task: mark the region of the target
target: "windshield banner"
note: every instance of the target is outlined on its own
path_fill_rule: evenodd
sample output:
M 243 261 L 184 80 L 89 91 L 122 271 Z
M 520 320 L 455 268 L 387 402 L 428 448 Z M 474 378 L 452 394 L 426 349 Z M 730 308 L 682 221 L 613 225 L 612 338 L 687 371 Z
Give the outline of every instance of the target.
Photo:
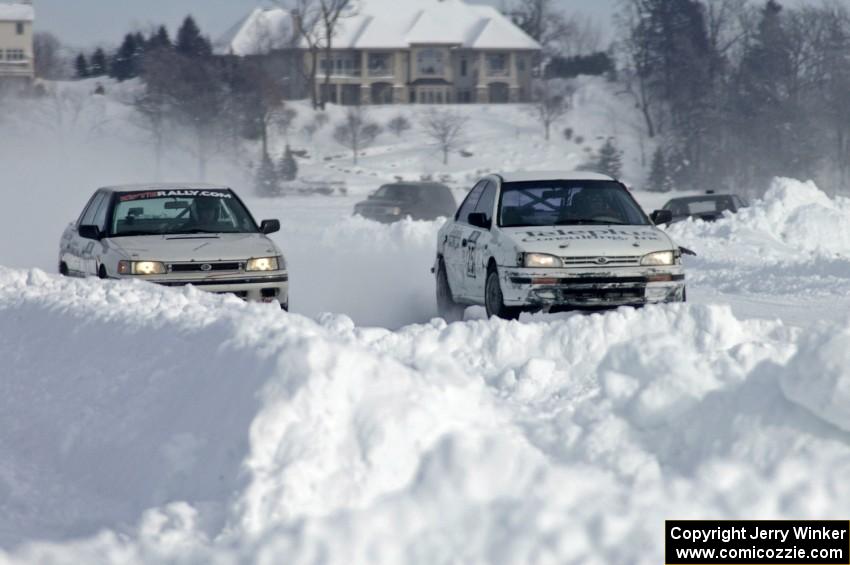
M 157 191 L 149 191 L 123 194 L 118 198 L 121 202 L 147 199 L 164 198 L 208 197 L 231 199 L 233 194 L 228 191 L 204 190 L 159 190 Z

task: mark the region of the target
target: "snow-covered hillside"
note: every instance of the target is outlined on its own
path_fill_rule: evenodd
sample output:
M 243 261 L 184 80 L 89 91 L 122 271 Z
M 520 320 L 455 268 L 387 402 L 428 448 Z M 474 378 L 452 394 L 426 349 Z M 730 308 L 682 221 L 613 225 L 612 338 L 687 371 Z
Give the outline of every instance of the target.
M 837 237 L 819 237 L 850 222 L 850 202 L 826 198 L 812 185 L 780 179 L 763 201 L 745 213 L 712 224 L 684 223 L 670 232 L 701 255 L 688 263 L 691 303 L 588 315 L 536 315 L 517 322 L 477 319 L 450 325 L 434 319 L 426 251 L 436 224 L 407 222 L 389 227 L 341 217 L 312 251 L 328 258 L 329 280 L 343 271 L 374 286 L 367 293 L 335 283 L 329 314 L 307 317 L 186 289 L 167 289 L 145 284 L 71 280 L 33 270 L 0 269 L 0 451 L 0 534 L 0 563 L 364 563 L 658 563 L 662 559 L 664 518 L 821 518 L 849 508 L 850 412 L 846 405 L 850 246 Z M 396 330 L 362 327 L 346 311 L 366 318 L 369 309 L 391 324 L 423 320 Z M 394 264 L 384 279 L 371 274 L 367 252 Z M 312 300 L 306 281 L 293 287 L 293 300 Z M 293 270 L 310 267 L 295 251 Z M 803 287 L 803 272 L 813 273 L 811 288 Z M 315 214 L 330 221 L 333 208 Z

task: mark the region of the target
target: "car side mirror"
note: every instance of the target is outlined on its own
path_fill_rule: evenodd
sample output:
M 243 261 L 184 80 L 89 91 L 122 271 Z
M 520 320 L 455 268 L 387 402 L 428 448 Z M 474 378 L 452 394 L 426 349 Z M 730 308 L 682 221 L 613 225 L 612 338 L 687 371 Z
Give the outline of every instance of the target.
M 268 235 L 280 231 L 280 224 L 279 220 L 275 219 L 271 219 L 267 220 L 262 220 L 260 228 L 261 233 Z
M 673 216 L 672 211 L 668 210 L 656 210 L 649 216 L 655 225 L 669 224 L 673 221 Z
M 78 229 L 78 233 L 80 237 L 85 239 L 100 240 L 102 237 L 99 227 L 95 225 L 80 225 Z
M 489 230 L 491 226 L 491 222 L 489 221 L 484 213 L 470 213 L 468 216 L 468 223 L 473 226 L 479 228 Z

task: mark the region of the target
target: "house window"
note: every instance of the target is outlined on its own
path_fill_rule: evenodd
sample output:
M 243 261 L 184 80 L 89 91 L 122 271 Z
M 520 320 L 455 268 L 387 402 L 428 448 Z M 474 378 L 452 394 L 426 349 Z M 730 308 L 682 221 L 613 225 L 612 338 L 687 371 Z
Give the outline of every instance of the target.
M 17 35 L 23 35 L 24 33 L 24 23 L 22 22 L 16 22 L 16 31 Z
M 443 76 L 444 72 L 444 56 L 442 51 L 437 49 L 423 49 L 417 53 L 418 74 L 422 76 Z
M 467 65 L 467 59 L 463 58 L 461 61 L 460 75 L 465 78 L 467 75 L 468 70 Z
M 6 49 L 6 60 L 11 61 L 22 61 L 26 60 L 25 54 L 22 49 Z
M 487 54 L 487 63 L 489 76 L 506 76 L 508 73 L 508 55 L 504 53 Z
M 518 56 L 517 59 L 517 67 L 519 72 L 524 72 L 526 68 L 525 59 L 526 58 L 522 56 Z
M 391 54 L 385 53 L 372 53 L 368 55 L 368 67 L 370 76 L 380 76 L 384 77 L 393 75 L 391 68 Z

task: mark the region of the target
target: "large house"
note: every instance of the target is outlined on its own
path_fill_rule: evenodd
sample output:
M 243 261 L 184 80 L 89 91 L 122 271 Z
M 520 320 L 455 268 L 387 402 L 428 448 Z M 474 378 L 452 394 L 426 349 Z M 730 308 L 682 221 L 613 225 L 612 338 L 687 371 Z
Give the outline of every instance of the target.
M 31 83 L 34 77 L 33 44 L 33 30 L 34 10 L 30 2 L 10 3 L 0 3 L 0 86 L 25 86 Z
M 319 51 L 316 87 L 326 100 L 347 105 L 401 103 L 503 103 L 528 101 L 531 95 L 532 61 L 541 46 L 492 6 L 466 4 L 463 0 L 359 0 L 340 20 L 332 41 L 331 56 L 326 58 L 324 50 Z M 249 56 L 278 51 L 296 51 L 307 70 L 314 62 L 304 42 L 295 35 L 297 15 L 282 9 L 257 9 L 224 37 L 216 46 L 221 54 Z M 329 86 L 324 83 L 328 67 L 331 75 Z

